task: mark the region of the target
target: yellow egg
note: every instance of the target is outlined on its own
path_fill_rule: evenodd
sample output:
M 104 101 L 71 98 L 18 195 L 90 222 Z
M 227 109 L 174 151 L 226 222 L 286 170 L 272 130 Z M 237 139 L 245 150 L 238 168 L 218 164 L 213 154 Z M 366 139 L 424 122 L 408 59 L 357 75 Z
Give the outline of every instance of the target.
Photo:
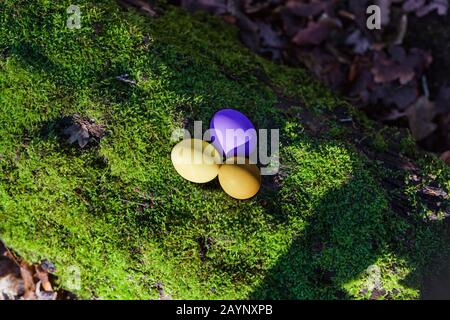
M 178 173 L 184 178 L 192 182 L 199 183 L 205 183 L 211 181 L 217 176 L 221 162 L 221 156 L 214 146 L 204 141 L 197 139 L 186 139 L 178 143 L 173 149 L 171 153 L 171 158 L 173 165 Z
M 226 160 L 225 164 L 222 165 L 219 170 L 219 182 L 225 192 L 233 198 L 244 200 L 252 197 L 258 193 L 261 185 L 261 178 L 260 169 L 254 164 L 250 164 L 248 159 L 238 157 L 234 157 Z

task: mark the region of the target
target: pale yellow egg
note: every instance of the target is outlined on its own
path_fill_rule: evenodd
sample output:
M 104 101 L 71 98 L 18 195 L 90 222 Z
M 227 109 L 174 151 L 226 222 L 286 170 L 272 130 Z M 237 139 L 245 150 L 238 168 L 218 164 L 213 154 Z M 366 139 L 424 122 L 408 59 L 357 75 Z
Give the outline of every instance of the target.
M 214 146 L 204 141 L 197 139 L 187 139 L 181 141 L 172 149 L 171 158 L 175 170 L 184 178 L 192 182 L 199 183 L 205 183 L 214 179 L 217 175 L 222 161 L 221 156 Z
M 254 164 L 250 164 L 248 159 L 237 157 L 226 159 L 226 162 L 220 167 L 218 176 L 220 184 L 225 192 L 233 198 L 244 200 L 252 197 L 258 193 L 261 185 L 261 176 L 260 169 Z

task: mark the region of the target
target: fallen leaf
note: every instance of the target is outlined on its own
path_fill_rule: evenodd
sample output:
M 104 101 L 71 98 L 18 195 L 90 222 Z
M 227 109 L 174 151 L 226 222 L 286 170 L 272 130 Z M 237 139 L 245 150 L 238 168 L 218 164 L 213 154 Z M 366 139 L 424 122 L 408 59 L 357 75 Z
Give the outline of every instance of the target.
M 171 295 L 165 294 L 163 283 L 161 281 L 157 281 L 154 285 L 154 286 L 157 290 L 159 294 L 159 299 L 162 300 L 172 300 L 172 299 Z
M 56 300 L 57 296 L 57 292 L 53 292 L 52 290 L 48 291 L 44 289 L 45 290 L 41 290 L 41 285 L 42 285 L 41 281 L 38 281 L 36 285 L 36 290 L 35 294 L 37 299 L 40 300 Z
M 425 16 L 433 11 L 438 11 L 436 12 L 440 15 L 446 15 L 448 11 L 449 5 L 448 0 L 432 0 L 430 3 L 416 10 L 416 15 L 419 17 Z
M 20 264 L 20 273 L 24 283 L 24 296 L 23 294 L 24 299 L 36 299 L 35 291 L 36 289 L 35 284 L 33 278 L 33 273 L 32 269 L 26 262 L 22 261 Z
M 436 108 L 438 113 L 441 114 L 445 114 L 450 113 L 450 87 L 442 87 L 440 90 L 436 99 Z
M 227 5 L 227 1 L 225 0 L 182 0 L 181 3 L 182 7 L 186 8 L 187 10 L 192 12 L 199 11 L 205 11 L 213 14 L 220 15 L 227 13 L 228 10 Z
M 401 112 L 396 109 L 391 109 L 389 113 L 381 117 L 381 120 L 388 121 L 394 121 L 401 118 L 406 116 L 407 115 L 405 112 Z
M 357 30 L 353 31 L 347 38 L 345 43 L 353 47 L 353 52 L 357 54 L 363 54 L 370 48 L 371 44 L 370 40 L 365 36 L 362 33 L 358 28 Z
M 413 79 L 415 75 L 414 69 L 407 65 L 388 58 L 382 53 L 377 53 L 374 61 L 374 65 L 372 69 L 371 69 L 374 76 L 374 81 L 377 83 L 393 82 L 391 81 L 399 80 L 400 84 L 405 84 Z
M 406 0 L 403 5 L 403 9 L 407 12 L 415 12 L 418 17 L 424 16 L 436 10 L 439 15 L 447 15 L 449 5 L 448 0 L 432 0 L 428 2 L 425 0 Z
M 51 262 L 45 259 L 41 261 L 40 266 L 43 270 L 49 273 L 54 273 L 56 272 L 56 268 L 54 264 Z
M 317 47 L 311 50 L 297 50 L 297 55 L 300 61 L 318 78 L 325 83 L 329 85 L 333 88 L 338 88 L 344 83 L 346 79 L 346 75 L 342 67 L 342 66 L 336 58 L 319 47 Z
M 261 38 L 261 44 L 264 46 L 274 48 L 282 48 L 284 44 L 279 35 L 270 24 L 261 21 L 257 23 L 259 29 L 259 33 Z
M 64 134 L 68 135 L 69 136 L 68 141 L 67 139 L 68 144 L 72 144 L 77 141 L 80 147 L 80 148 L 84 148 L 87 144 L 89 140 L 89 134 L 88 130 L 85 125 L 81 124 L 74 124 L 69 127 L 65 129 L 64 130 Z
M 412 134 L 414 138 L 418 141 L 422 140 L 427 137 L 431 134 L 437 129 L 437 125 L 433 121 L 436 115 L 435 104 L 431 102 L 428 98 L 423 96 L 416 101 L 407 111 L 407 116 L 409 120 L 409 126 Z
M 355 18 L 355 21 L 360 30 L 366 30 L 367 26 L 366 25 L 367 20 L 366 15 L 366 11 L 369 5 L 374 3 L 369 0 L 349 0 L 348 3 L 348 8 L 350 12 L 354 14 Z
M 0 300 L 9 300 L 16 299 L 24 294 L 24 284 L 22 279 L 21 279 L 19 266 L 12 260 L 5 256 L 0 256 Z
M 273 5 L 276 5 L 280 2 L 277 0 L 269 0 L 265 1 L 251 0 L 244 0 L 243 3 L 244 11 L 248 14 L 254 14 L 259 13 L 264 10 Z
M 333 20 L 329 19 L 322 19 L 317 22 L 313 21 L 309 22 L 306 28 L 299 30 L 296 35 L 292 38 L 292 42 L 300 46 L 307 45 L 317 45 L 323 42 L 329 35 L 333 28 L 334 28 L 338 25 Z
M 120 0 L 120 2 L 126 6 L 131 6 L 136 8 L 148 15 L 152 17 L 156 17 L 157 15 L 157 13 L 155 9 L 147 2 L 143 0 Z
M 97 124 L 94 120 L 75 114 L 74 115 L 63 117 L 59 122 L 60 131 L 61 131 L 63 135 L 68 137 L 67 141 L 68 145 L 77 142 L 80 148 L 83 148 L 87 146 L 89 142 L 97 141 L 103 137 L 105 133 L 105 129 L 103 125 Z
M 390 22 L 391 8 L 392 4 L 392 0 L 375 0 L 375 4 L 379 6 L 381 14 L 381 25 L 383 26 L 387 26 Z
M 260 39 L 258 31 L 259 30 L 257 24 L 245 16 L 239 16 L 236 21 L 236 25 L 240 28 L 239 36 L 242 42 L 254 52 L 259 52 L 260 48 Z
M 269 59 L 277 61 L 281 60 L 282 56 L 282 49 L 285 43 L 284 42 L 279 35 L 270 24 L 263 22 L 259 21 L 257 23 L 259 31 L 260 43 L 260 50 L 259 48 L 260 53 L 266 56 L 270 54 Z
M 405 10 L 407 12 L 412 12 L 417 10 L 424 6 L 426 4 L 426 0 L 406 0 L 403 5 L 403 10 Z
M 415 78 L 419 78 L 427 67 L 431 64 L 432 59 L 428 52 L 414 48 L 407 54 L 404 48 L 399 46 L 394 46 L 389 49 L 390 58 L 385 52 L 376 52 L 374 58 L 374 65 L 372 68 L 372 72 L 376 83 L 382 83 L 391 82 L 397 80 L 403 85 L 409 82 Z
M 406 85 L 402 85 L 396 86 L 390 85 L 381 99 L 383 100 L 384 105 L 389 106 L 395 106 L 395 108 L 401 111 L 405 110 L 407 108 L 416 101 L 419 97 L 419 93 L 417 87 L 418 87 L 417 82 L 413 80 Z
M 291 0 L 286 3 L 284 11 L 285 10 L 287 11 L 291 14 L 300 17 L 306 17 L 304 18 L 316 16 L 323 12 L 326 8 L 327 4 L 325 2 L 321 1 L 314 1 L 307 3 L 296 1 Z
M 49 280 L 48 272 L 45 271 L 41 266 L 37 266 L 36 269 L 36 274 L 44 290 L 47 291 L 52 292 L 53 290 L 51 284 Z

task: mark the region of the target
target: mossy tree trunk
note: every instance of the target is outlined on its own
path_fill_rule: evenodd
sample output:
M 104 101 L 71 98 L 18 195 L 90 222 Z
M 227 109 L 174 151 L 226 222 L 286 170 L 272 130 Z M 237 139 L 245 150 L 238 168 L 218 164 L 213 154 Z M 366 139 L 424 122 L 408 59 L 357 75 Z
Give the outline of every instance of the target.
M 414 151 L 414 144 L 407 132 L 380 128 L 314 80 L 302 70 L 275 65 L 252 54 L 238 42 L 235 29 L 215 18 L 200 14 L 192 16 L 178 9 L 162 5 L 162 14 L 155 18 L 124 10 L 110 1 L 81 1 L 81 29 L 65 28 L 69 1 L 51 2 L 28 0 L 0 3 L 0 190 L 0 236 L 11 248 L 30 261 L 48 259 L 55 263 L 61 284 L 83 298 L 158 298 L 154 283 L 162 283 L 165 292 L 175 298 L 279 298 L 302 299 L 353 298 L 418 298 L 420 293 L 421 279 L 428 265 L 447 251 L 445 216 L 448 212 L 449 170 L 437 159 Z M 191 128 L 194 120 L 202 120 L 206 128 L 214 112 L 225 107 L 235 108 L 247 114 L 258 128 L 279 128 L 281 169 L 278 175 L 264 178 L 261 192 L 249 201 L 237 201 L 224 194 L 215 182 L 205 185 L 190 184 L 177 175 L 170 161 L 172 130 L 184 127 Z M 74 113 L 82 114 L 105 126 L 108 133 L 97 146 L 82 149 L 69 145 L 58 135 L 57 124 L 62 117 Z M 125 74 L 136 84 L 118 81 L 117 77 Z M 200 239 L 210 239 L 208 246 Z

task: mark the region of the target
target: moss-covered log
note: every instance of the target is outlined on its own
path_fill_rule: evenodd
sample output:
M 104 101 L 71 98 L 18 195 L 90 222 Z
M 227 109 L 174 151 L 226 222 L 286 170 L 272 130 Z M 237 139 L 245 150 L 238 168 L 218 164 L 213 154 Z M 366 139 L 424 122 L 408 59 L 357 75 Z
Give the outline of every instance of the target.
M 218 299 L 253 298 L 323 299 L 344 298 L 418 298 L 424 273 L 430 265 L 441 265 L 439 258 L 447 253 L 445 218 L 448 213 L 449 170 L 438 159 L 415 151 L 409 134 L 395 129 L 381 129 L 318 83 L 302 70 L 275 65 L 251 53 L 238 42 L 235 29 L 216 18 L 200 14 L 192 15 L 162 3 L 160 17 L 148 17 L 134 10 L 125 10 L 112 1 L 77 1 L 81 8 L 81 29 L 66 28 L 68 1 L 8 0 L 0 2 L 0 238 L 28 261 L 50 260 L 55 263 L 60 284 L 83 298 L 158 298 L 156 283 L 175 299 L 186 298 Z M 264 178 L 261 192 L 249 201 L 236 201 L 222 192 L 217 182 L 201 185 L 186 183 L 174 170 L 170 161 L 172 131 L 201 119 L 206 126 L 216 110 L 226 107 L 236 108 L 247 114 L 258 128 L 280 128 L 281 169 L 278 175 Z M 103 125 L 107 131 L 101 142 L 82 149 L 67 145 L 58 132 L 60 119 L 76 113 Z M 117 77 L 127 73 L 131 82 L 118 81 Z M 79 270 L 81 287 L 72 285 Z

